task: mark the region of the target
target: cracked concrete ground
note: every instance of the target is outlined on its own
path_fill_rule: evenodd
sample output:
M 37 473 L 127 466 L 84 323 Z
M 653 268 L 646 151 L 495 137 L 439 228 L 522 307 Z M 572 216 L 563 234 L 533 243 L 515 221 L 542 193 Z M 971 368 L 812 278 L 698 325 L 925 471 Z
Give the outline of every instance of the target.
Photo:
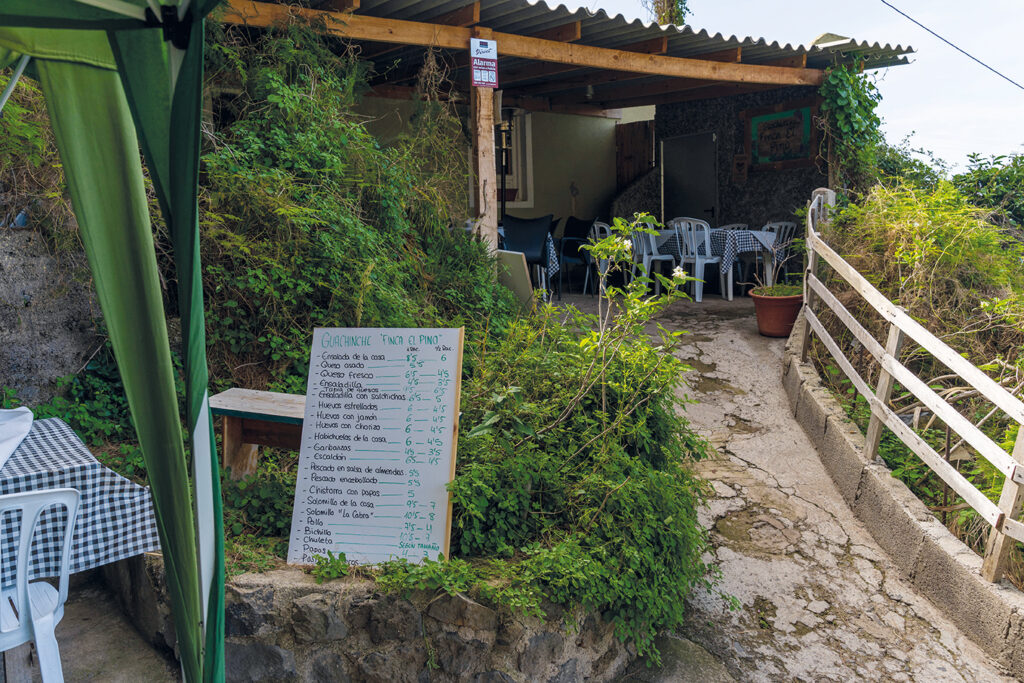
M 712 296 L 700 304 L 680 301 L 659 320 L 668 328 L 691 331 L 678 355 L 695 369 L 687 376 L 692 403 L 685 412 L 695 429 L 711 442 L 716 456 L 694 466 L 697 472 L 712 483 L 716 494 L 700 517 L 712 533 L 716 562 L 723 572 L 719 590 L 738 599 L 741 607 L 733 612 L 718 594 L 694 594 L 685 636 L 715 656 L 735 679 L 745 681 L 1013 681 L 984 653 L 905 582 L 841 498 L 806 435 L 793 418 L 781 382 L 781 358 L 784 341 L 758 336 L 751 300 L 742 297 L 729 303 Z M 661 672 L 645 673 L 640 680 L 699 680 L 679 677 L 670 653 Z M 572 301 L 585 309 L 594 306 L 585 296 Z

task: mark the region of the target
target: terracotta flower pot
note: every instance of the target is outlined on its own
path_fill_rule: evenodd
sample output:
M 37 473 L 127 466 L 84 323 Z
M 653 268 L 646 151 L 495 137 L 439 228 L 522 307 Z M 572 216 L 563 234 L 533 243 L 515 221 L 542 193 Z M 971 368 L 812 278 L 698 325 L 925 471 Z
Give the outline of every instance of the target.
M 749 293 L 753 300 L 760 334 L 764 336 L 775 337 L 787 337 L 790 333 L 803 303 L 803 294 L 798 294 L 787 296 L 765 296 L 758 293 L 761 288 L 755 288 Z

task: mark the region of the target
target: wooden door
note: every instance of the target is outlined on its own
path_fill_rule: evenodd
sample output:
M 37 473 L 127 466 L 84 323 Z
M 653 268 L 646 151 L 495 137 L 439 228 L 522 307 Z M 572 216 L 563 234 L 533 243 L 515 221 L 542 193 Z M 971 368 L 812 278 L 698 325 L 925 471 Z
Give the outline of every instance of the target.
M 649 171 L 653 166 L 654 147 L 653 142 L 654 121 L 640 121 L 635 123 L 620 124 L 616 126 L 616 168 L 617 190 L 622 191 L 641 176 Z

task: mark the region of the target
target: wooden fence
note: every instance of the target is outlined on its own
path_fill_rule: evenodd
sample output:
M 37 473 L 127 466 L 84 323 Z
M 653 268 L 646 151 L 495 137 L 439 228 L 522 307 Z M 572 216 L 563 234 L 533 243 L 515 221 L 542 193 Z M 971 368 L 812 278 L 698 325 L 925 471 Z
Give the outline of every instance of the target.
M 818 231 L 819 223 L 827 218 L 835 194 L 828 190 L 815 190 L 807 216 L 807 239 L 808 264 L 804 287 L 804 309 L 805 323 L 802 359 L 806 362 L 812 330 L 870 407 L 871 415 L 866 437 L 866 455 L 870 460 L 876 456 L 883 427 L 887 427 L 954 491 L 992 527 L 986 546 L 982 574 L 988 581 L 998 581 L 1003 575 L 1008 555 L 1015 541 L 1024 541 L 1024 523 L 1018 521 L 1024 490 L 1024 428 L 1019 429 L 1011 456 L 899 361 L 899 349 L 908 337 L 1019 424 L 1024 424 L 1024 404 L 1003 387 L 915 321 L 901 308 L 890 301 L 822 240 Z M 895 381 L 910 392 L 981 456 L 987 459 L 1005 478 L 998 506 L 991 501 L 915 432 L 888 405 Z M 884 347 L 856 320 L 817 275 L 822 259 L 889 324 L 888 335 Z M 880 376 L 873 390 L 861 376 L 823 325 L 816 312 L 822 304 L 827 306 L 880 365 Z

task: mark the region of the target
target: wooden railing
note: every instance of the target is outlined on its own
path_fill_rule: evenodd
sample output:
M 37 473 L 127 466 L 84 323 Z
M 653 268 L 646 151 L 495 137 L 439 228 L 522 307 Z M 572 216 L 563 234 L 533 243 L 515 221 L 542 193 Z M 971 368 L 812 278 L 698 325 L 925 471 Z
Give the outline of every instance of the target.
M 982 574 L 988 581 L 998 581 L 1002 576 L 1013 541 L 1024 541 L 1024 524 L 1017 520 L 1024 495 L 1024 429 L 1019 429 L 1011 456 L 898 360 L 900 349 L 906 338 L 915 342 L 1018 424 L 1024 424 L 1024 404 L 1003 387 L 931 333 L 883 295 L 846 261 L 823 241 L 818 232 L 819 223 L 826 219 L 835 194 L 828 190 L 815 190 L 807 216 L 807 245 L 808 263 L 804 287 L 804 332 L 802 359 L 806 362 L 812 330 L 870 407 L 871 415 L 866 435 L 866 455 L 870 460 L 876 456 L 883 427 L 887 427 L 935 473 L 992 527 L 986 546 Z M 888 406 L 895 381 L 911 393 L 981 456 L 990 462 L 1005 478 L 998 506 L 989 499 L 927 443 Z M 888 323 L 888 335 L 884 347 L 857 321 L 817 275 L 822 259 Z M 823 303 L 882 367 L 874 390 L 858 372 L 823 325 L 816 311 Z

